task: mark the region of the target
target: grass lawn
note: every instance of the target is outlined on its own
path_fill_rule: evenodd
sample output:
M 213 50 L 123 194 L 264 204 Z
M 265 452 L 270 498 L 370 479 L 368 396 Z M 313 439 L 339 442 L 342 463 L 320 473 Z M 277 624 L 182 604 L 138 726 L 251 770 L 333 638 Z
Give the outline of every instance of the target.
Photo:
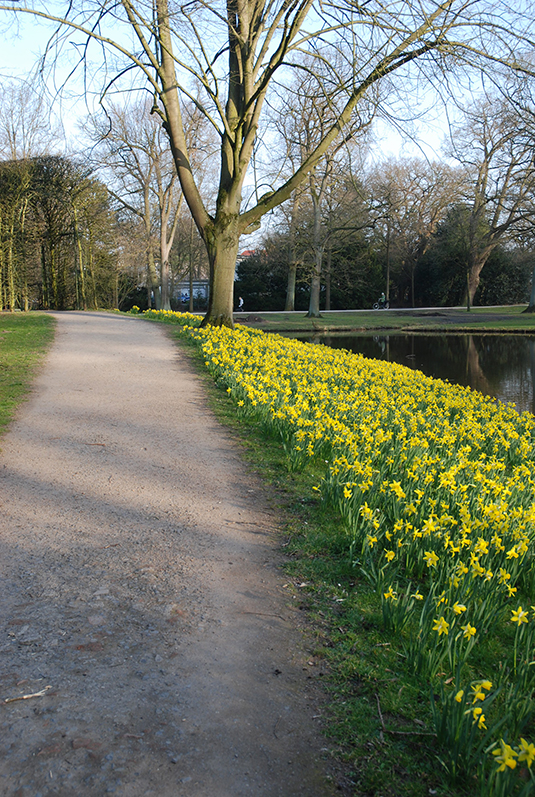
M 4 431 L 12 418 L 18 405 L 28 392 L 36 369 L 53 340 L 55 325 L 54 318 L 42 313 L 0 313 L 0 435 Z
M 384 331 L 437 331 L 458 332 L 464 331 L 491 332 L 535 332 L 535 314 L 524 314 L 525 305 L 503 307 L 476 307 L 469 312 L 461 308 L 408 309 L 399 310 L 377 311 L 368 310 L 356 311 L 324 311 L 319 319 L 307 319 L 304 312 L 280 313 L 263 312 L 239 313 L 234 314 L 234 322 L 273 332 L 330 332 L 379 330 Z

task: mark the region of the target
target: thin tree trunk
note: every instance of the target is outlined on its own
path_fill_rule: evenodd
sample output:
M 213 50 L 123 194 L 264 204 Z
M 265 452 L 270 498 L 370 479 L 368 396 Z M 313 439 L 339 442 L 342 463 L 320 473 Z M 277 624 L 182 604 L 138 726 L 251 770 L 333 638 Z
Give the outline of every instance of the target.
M 309 308 L 306 317 L 315 318 L 321 317 L 320 312 L 320 299 L 321 283 L 322 261 L 322 254 L 321 249 L 317 249 L 315 253 L 315 266 L 312 278 L 310 291 Z
M 46 261 L 46 257 L 45 246 L 43 242 L 41 244 L 41 267 L 42 289 L 42 302 L 44 310 L 49 308 L 49 299 L 48 272 Z
M 0 209 L 0 310 L 3 310 L 5 306 L 4 297 L 4 291 L 2 287 L 5 283 L 5 256 L 3 236 L 3 225 L 4 219 Z
M 528 307 L 524 309 L 523 313 L 535 313 L 535 266 L 534 264 L 532 275 L 531 293 Z
M 387 226 L 387 236 L 386 259 L 386 293 L 385 291 L 386 300 L 389 304 L 390 300 L 390 261 L 391 239 L 390 219 L 388 219 Z
M 296 217 L 299 206 L 299 195 L 294 191 L 291 214 L 289 236 L 289 245 L 288 249 L 289 259 L 289 263 L 285 307 L 285 311 L 295 311 L 295 296 L 297 268 L 297 262 L 295 248 L 295 239 Z
M 26 246 L 25 234 L 26 230 L 26 215 L 28 204 L 28 200 L 26 197 L 23 202 L 20 219 L 21 237 L 21 277 L 22 289 L 21 302 L 23 305 L 23 310 L 28 313 L 29 310 L 28 281 L 27 277 Z
M 295 308 L 295 295 L 296 285 L 297 263 L 293 258 L 289 264 L 286 294 L 285 311 L 293 311 Z
M 325 310 L 328 311 L 331 309 L 331 269 L 332 259 L 331 246 L 328 244 L 327 253 L 325 275 Z
M 83 310 L 87 310 L 85 279 L 83 260 L 83 254 L 78 225 L 78 216 L 76 208 L 73 206 L 74 225 L 74 229 L 78 262 L 77 277 L 77 287 L 79 284 L 79 292 L 77 289 L 77 300 L 78 310 L 80 303 Z
M 9 231 L 8 256 L 7 261 L 7 306 L 12 313 L 15 308 L 16 299 L 14 265 L 14 229 L 14 218 L 12 221 Z
M 314 270 L 311 283 L 309 304 L 309 308 L 306 317 L 316 318 L 320 317 L 320 298 L 323 252 L 323 248 L 320 243 L 321 237 L 321 195 L 319 196 L 312 194 L 314 219 L 313 234 Z

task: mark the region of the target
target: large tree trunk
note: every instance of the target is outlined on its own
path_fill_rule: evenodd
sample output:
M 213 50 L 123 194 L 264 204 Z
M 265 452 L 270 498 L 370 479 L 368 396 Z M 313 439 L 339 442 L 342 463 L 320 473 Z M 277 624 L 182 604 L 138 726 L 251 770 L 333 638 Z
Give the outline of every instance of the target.
M 170 277 L 169 272 L 169 259 L 170 247 L 167 240 L 167 233 L 162 223 L 160 238 L 161 273 L 161 309 L 169 311 L 171 310 L 169 290 L 169 281 Z
M 497 243 L 486 247 L 481 252 L 476 251 L 471 251 L 469 259 L 468 288 L 469 292 L 470 304 L 473 304 L 475 294 L 479 286 L 481 272 Z
M 201 326 L 217 326 L 234 327 L 232 311 L 234 302 L 234 286 L 235 272 L 240 236 L 233 224 L 225 229 L 214 233 L 211 241 L 207 246 L 210 264 L 210 285 L 208 309 Z
M 161 309 L 169 311 L 171 310 L 169 290 L 169 262 L 167 258 L 165 261 L 162 261 L 161 268 Z

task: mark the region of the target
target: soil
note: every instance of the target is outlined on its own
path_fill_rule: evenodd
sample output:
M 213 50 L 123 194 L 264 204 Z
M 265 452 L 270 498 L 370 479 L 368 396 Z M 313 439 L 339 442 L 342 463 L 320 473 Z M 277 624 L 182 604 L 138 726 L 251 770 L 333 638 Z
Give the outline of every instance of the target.
M 236 443 L 210 413 L 201 383 L 183 354 L 168 340 L 163 327 L 107 313 L 57 313 L 57 338 L 27 402 L 3 440 L 0 461 L 1 528 L 0 589 L 0 796 L 13 797 L 141 796 L 236 797 L 243 795 L 323 797 L 337 792 L 326 756 L 312 665 L 296 621 L 299 610 L 285 590 L 277 537 L 277 518 L 264 499 L 261 486 L 242 463 Z

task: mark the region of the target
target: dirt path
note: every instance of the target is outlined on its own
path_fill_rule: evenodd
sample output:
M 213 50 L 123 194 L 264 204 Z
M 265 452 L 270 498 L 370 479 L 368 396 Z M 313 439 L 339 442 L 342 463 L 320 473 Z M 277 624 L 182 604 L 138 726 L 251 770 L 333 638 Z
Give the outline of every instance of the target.
M 210 414 L 198 379 L 159 326 L 105 314 L 59 314 L 56 341 L 31 397 L 2 443 L 0 459 L 0 627 L 0 795 L 8 797 L 83 797 L 91 795 L 221 797 L 245 795 L 322 797 L 333 793 L 325 778 L 314 704 L 307 692 L 306 656 L 284 594 L 272 530 L 275 520 L 263 504 L 258 486 L 244 468 L 232 440 Z M 7 699 L 44 691 L 44 695 L 5 703 Z

